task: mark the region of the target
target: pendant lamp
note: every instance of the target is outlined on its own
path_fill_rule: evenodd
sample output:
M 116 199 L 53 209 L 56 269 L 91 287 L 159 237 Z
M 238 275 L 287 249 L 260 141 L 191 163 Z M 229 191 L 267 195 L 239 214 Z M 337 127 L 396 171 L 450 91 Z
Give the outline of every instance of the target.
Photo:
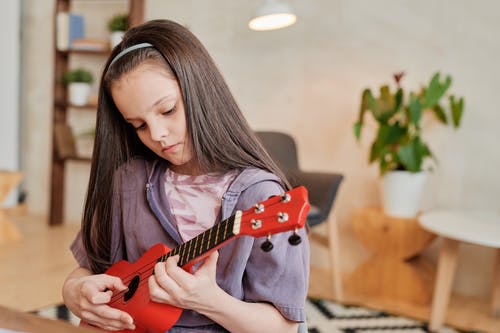
M 266 0 L 264 4 L 257 10 L 255 17 L 250 20 L 248 24 L 249 28 L 253 30 L 260 31 L 264 31 L 278 29 L 286 27 L 291 25 L 296 22 L 296 16 L 288 5 L 282 2 L 275 0 Z

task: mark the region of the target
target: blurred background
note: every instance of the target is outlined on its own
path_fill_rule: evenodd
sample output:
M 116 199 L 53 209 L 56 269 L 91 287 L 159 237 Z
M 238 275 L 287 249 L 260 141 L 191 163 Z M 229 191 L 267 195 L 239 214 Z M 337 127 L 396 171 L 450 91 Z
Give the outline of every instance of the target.
M 427 182 L 422 208 L 484 208 L 498 210 L 500 151 L 496 145 L 500 140 L 500 108 L 494 98 L 499 88 L 500 67 L 498 61 L 500 54 L 500 3 L 493 0 L 423 0 L 419 1 L 401 0 L 362 1 L 358 0 L 287 0 L 297 16 L 297 23 L 284 29 L 269 31 L 249 30 L 248 22 L 263 1 L 229 0 L 206 1 L 196 0 L 145 0 L 145 19 L 167 18 L 187 26 L 202 42 L 213 56 L 250 124 L 255 130 L 276 130 L 291 133 L 297 142 L 301 169 L 341 173 L 346 177 L 336 199 L 335 212 L 340 228 L 340 243 L 343 272 L 348 273 L 370 254 L 353 235 L 350 224 L 353 212 L 358 208 L 380 204 L 378 165 L 368 163 L 369 150 L 376 126 L 368 120 L 360 143 L 354 137 L 353 126 L 357 119 L 363 88 L 377 89 L 383 83 L 392 84 L 394 73 L 405 71 L 402 86 L 417 91 L 436 71 L 453 76 L 452 92 L 465 98 L 466 103 L 461 126 L 456 130 L 439 125 L 432 119 L 425 119 L 423 134 L 439 161 Z M 0 20 L 3 45 L 0 55 L 2 114 L 0 125 L 0 169 L 18 169 L 24 174 L 17 196 L 22 195 L 28 213 L 46 219 L 49 207 L 53 98 L 54 76 L 54 25 L 55 1 L 22 0 L 1 3 Z M 493 263 L 493 250 L 471 245 L 460 247 L 460 262 L 453 290 L 463 294 L 489 298 L 492 271 L 492 264 L 476 265 L 480 262 Z M 85 16 L 85 38 L 105 38 L 108 34 L 106 22 L 114 14 L 127 11 L 127 1 L 72 0 L 71 11 Z M 69 162 L 66 167 L 65 224 L 79 224 L 89 171 L 89 163 Z M 105 57 L 89 55 L 71 58 L 72 66 L 87 66 L 96 76 L 91 90 L 95 95 Z M 92 128 L 95 112 L 70 112 L 67 118 L 76 134 Z M 436 258 L 438 241 L 424 251 L 431 258 Z M 89 149 L 88 143 L 77 142 L 77 148 L 84 151 Z M 320 255 L 312 260 L 321 263 L 323 259 Z M 9 202 L 16 203 L 15 195 Z

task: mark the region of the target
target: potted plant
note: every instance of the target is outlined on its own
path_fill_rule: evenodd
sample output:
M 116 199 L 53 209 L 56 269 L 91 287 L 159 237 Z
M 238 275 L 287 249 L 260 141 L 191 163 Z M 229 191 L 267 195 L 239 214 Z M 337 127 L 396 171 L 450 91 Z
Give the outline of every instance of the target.
M 111 48 L 113 48 L 120 43 L 122 39 L 124 34 L 128 27 L 128 14 L 118 14 L 111 17 L 108 21 L 107 27 L 110 32 L 110 40 Z
M 436 160 L 430 148 L 423 140 L 421 123 L 424 113 L 431 113 L 437 121 L 446 125 L 451 123 L 454 128 L 459 128 L 464 108 L 464 99 L 447 93 L 453 80 L 449 75 L 442 79 L 439 72 L 433 75 L 429 83 L 418 91 L 405 92 L 400 82 L 405 73 L 394 74 L 395 86 L 395 91 L 385 84 L 379 88 L 379 96 L 375 96 L 370 89 L 365 89 L 362 94 L 358 120 L 354 125 L 354 133 L 357 140 L 361 139 L 361 131 L 364 124 L 364 116 L 369 111 L 378 126 L 378 131 L 370 149 L 369 162 L 378 162 L 382 181 L 382 204 L 386 213 L 393 216 L 404 217 L 414 217 L 418 211 L 420 198 L 427 174 L 423 163 L 430 159 Z
M 94 79 L 92 74 L 90 71 L 83 68 L 77 68 L 66 72 L 63 77 L 63 82 L 68 85 L 69 95 L 69 100 L 70 104 L 78 106 L 82 106 L 87 104 L 88 99 L 90 92 L 90 86 Z

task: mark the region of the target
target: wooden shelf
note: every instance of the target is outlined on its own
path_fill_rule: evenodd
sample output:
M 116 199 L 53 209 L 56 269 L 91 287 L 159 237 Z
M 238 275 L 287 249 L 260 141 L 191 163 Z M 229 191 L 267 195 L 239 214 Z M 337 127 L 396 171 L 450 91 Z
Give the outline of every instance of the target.
M 98 56 L 105 55 L 109 55 L 111 51 L 110 49 L 100 50 L 89 50 L 79 49 L 59 50 L 59 49 L 55 52 L 65 55 L 75 54 L 90 55 L 100 55 Z
M 73 55 L 90 56 L 105 56 L 111 54 L 109 49 L 100 50 L 80 49 L 59 50 L 56 46 L 57 36 L 54 37 L 54 69 L 55 75 L 54 86 L 53 115 L 52 155 L 51 174 L 51 185 L 49 223 L 51 225 L 59 225 L 63 223 L 64 219 L 65 166 L 66 162 L 90 162 L 91 158 L 87 156 L 78 156 L 76 148 L 75 139 L 70 126 L 68 125 L 67 118 L 68 109 L 75 109 L 75 112 L 80 111 L 95 111 L 97 108 L 96 102 L 81 106 L 72 105 L 66 102 L 68 94 L 67 86 L 63 84 L 61 79 L 64 73 L 68 70 L 70 61 L 69 60 Z M 134 26 L 144 21 L 144 14 L 145 0 L 128 0 L 128 10 L 130 26 Z M 53 21 L 55 34 L 57 35 L 57 29 L 56 20 L 58 12 L 70 12 L 72 0 L 56 0 Z M 93 3 L 98 4 L 106 0 L 95 0 Z
M 55 105 L 57 107 L 65 110 L 70 108 L 75 109 L 83 110 L 96 111 L 97 107 L 97 104 L 93 104 L 79 105 L 75 105 L 65 102 L 55 102 L 54 106 Z
M 90 156 L 74 156 L 72 157 L 68 157 L 67 156 L 66 161 L 83 162 L 91 162 L 91 160 L 92 160 Z

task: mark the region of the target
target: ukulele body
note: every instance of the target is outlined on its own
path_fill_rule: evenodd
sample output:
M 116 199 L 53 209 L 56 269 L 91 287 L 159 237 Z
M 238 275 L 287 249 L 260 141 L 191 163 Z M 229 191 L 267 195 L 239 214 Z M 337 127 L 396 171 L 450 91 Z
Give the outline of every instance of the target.
M 124 330 L 119 332 L 156 333 L 163 333 L 173 326 L 182 313 L 182 309 L 171 305 L 151 301 L 149 292 L 148 279 L 151 276 L 158 258 L 170 252 L 169 248 L 162 244 L 156 244 L 143 254 L 136 262 L 132 263 L 123 260 L 112 265 L 106 272 L 106 274 L 121 278 L 124 284 L 128 285 L 129 289 L 128 293 L 121 293 L 119 298 L 109 303 L 111 307 L 127 312 L 134 318 L 135 330 Z M 91 326 L 82 321 L 80 326 Z

